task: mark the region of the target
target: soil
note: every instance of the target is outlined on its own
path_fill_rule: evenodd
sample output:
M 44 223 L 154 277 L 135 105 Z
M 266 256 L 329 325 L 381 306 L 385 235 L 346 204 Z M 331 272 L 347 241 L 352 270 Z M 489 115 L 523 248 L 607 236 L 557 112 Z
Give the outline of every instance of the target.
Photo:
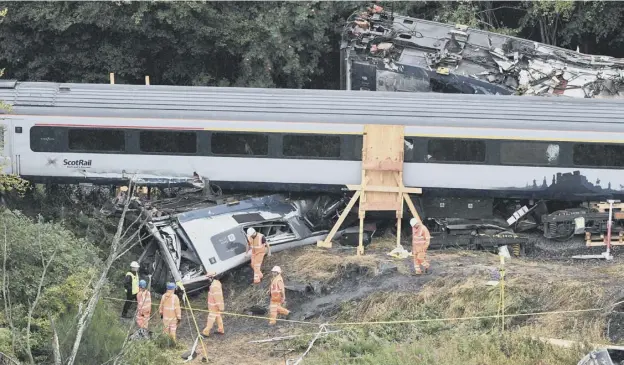
M 316 333 L 319 329 L 318 324 L 331 321 L 343 305 L 356 303 L 375 292 L 418 292 L 422 286 L 435 279 L 458 275 L 467 276 L 481 275 L 484 281 L 491 280 L 490 275 L 498 270 L 498 256 L 488 253 L 456 250 L 430 251 L 428 255 L 431 262 L 431 273 L 424 275 L 414 275 L 410 259 L 394 259 L 386 255 L 390 250 L 386 248 L 367 249 L 365 254 L 375 256 L 378 268 L 372 273 L 370 267 L 349 264 L 338 274 L 324 281 L 310 281 L 288 272 L 284 272 L 287 302 L 286 307 L 291 311 L 290 320 L 312 322 L 308 324 L 280 322 L 275 326 L 269 326 L 266 319 L 224 316 L 226 335 L 211 335 L 205 342 L 208 349 L 209 364 L 285 364 L 287 359 L 293 359 L 301 355 L 301 351 L 285 347 L 285 343 L 280 341 L 257 344 L 248 342 L 301 333 Z M 624 292 L 619 288 L 621 271 L 624 266 L 624 257 L 618 247 L 613 250 L 614 260 L 584 260 L 572 259 L 572 255 L 587 254 L 599 254 L 604 248 L 586 248 L 581 238 L 559 243 L 536 236 L 532 237 L 533 247 L 524 258 L 510 260 L 507 268 L 508 278 L 520 275 L 550 282 L 570 278 L 587 281 L 591 285 L 599 285 L 606 290 L 614 302 L 624 297 Z M 251 290 L 252 270 L 246 266 L 235 270 L 221 278 L 224 290 L 226 312 L 241 307 L 241 300 L 250 300 L 238 313 L 244 315 L 266 311 L 268 303 L 269 268 L 275 265 L 286 265 L 293 259 L 292 255 L 285 252 L 276 254 L 266 260 L 262 270 L 266 275 L 261 284 Z M 624 313 L 610 313 L 604 325 L 609 328 L 608 336 L 614 341 L 624 340 Z M 190 348 L 195 338 L 195 328 L 190 322 L 188 313 L 183 313 L 183 320 L 178 329 L 178 339 Z M 206 292 L 190 299 L 195 310 L 206 310 Z M 356 254 L 353 249 L 331 249 L 332 254 L 348 257 Z M 207 313 L 195 311 L 200 330 L 204 327 Z M 617 308 L 617 312 L 624 311 L 624 305 Z M 303 248 L 302 253 L 316 248 Z M 189 363 L 202 363 L 198 358 Z

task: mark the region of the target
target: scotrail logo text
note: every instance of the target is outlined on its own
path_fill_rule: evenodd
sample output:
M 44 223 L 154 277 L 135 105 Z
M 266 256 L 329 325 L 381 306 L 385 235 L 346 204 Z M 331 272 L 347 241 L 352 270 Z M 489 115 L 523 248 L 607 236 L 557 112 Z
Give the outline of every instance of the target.
M 81 160 L 83 159 L 76 160 L 72 160 L 64 159 L 63 161 L 63 165 L 69 168 L 90 168 L 92 164 L 92 160 Z

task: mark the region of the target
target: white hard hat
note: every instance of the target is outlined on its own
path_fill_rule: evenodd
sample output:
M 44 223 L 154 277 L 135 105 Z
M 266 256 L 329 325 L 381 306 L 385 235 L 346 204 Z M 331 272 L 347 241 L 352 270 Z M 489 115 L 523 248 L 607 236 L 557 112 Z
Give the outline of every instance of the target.
M 416 218 L 412 218 L 410 221 L 410 225 L 413 227 L 420 223 L 420 221 Z
M 138 268 L 141 266 L 137 263 L 139 262 L 134 261 L 132 263 L 131 261 L 130 267 L 133 268 Z
M 282 271 L 280 267 L 278 266 L 274 266 L 272 270 L 270 271 L 275 272 L 282 274 L 281 273 Z
M 256 233 L 255 229 L 252 227 L 251 227 L 247 229 L 247 235 L 250 236 L 251 236 Z

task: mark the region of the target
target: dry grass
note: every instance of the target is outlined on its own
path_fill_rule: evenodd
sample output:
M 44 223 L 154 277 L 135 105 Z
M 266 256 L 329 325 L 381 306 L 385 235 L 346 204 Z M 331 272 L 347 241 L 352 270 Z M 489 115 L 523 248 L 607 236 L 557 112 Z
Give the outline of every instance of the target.
M 276 344 L 248 344 L 253 338 L 239 337 L 231 337 L 226 340 L 219 340 L 218 342 L 210 338 L 206 342 L 206 346 L 208 354 L 209 363 L 215 365 L 248 364 L 269 365 L 284 365 L 284 360 L 271 355 Z M 199 356 L 187 364 L 207 364 L 201 361 L 201 356 Z
M 281 265 L 286 281 L 290 277 L 295 278 L 299 281 L 321 281 L 326 282 L 340 277 L 348 267 L 355 266 L 369 275 L 376 275 L 378 272 L 378 267 L 379 259 L 373 255 L 367 255 L 359 256 L 355 255 L 355 251 L 351 252 L 341 252 L 313 247 L 307 247 L 299 250 L 295 250 L 279 255 L 279 258 L 270 257 L 268 261 L 270 265 Z
M 306 363 L 313 364 L 402 364 L 406 363 L 454 365 L 459 363 L 472 365 L 493 364 L 574 364 L 589 350 L 585 348 L 563 349 L 532 340 L 531 335 L 596 343 L 609 343 L 604 337 L 604 319 L 602 311 L 572 314 L 556 314 L 508 318 L 505 335 L 501 336 L 498 323 L 494 318 L 440 322 L 436 321 L 413 324 L 375 324 L 345 327 L 346 331 L 323 342 Z M 367 322 L 497 315 L 500 288 L 484 286 L 489 277 L 488 265 L 468 273 L 460 272 L 457 276 L 435 279 L 417 293 L 399 292 L 377 293 L 358 303 L 345 303 L 339 317 L 339 321 L 354 322 Z M 581 274 L 571 279 L 565 269 L 560 278 L 545 266 L 526 265 L 517 259 L 513 265 L 516 272 L 531 268 L 531 274 L 512 277 L 506 281 L 506 314 L 585 309 L 605 306 L 610 296 L 605 290 L 586 284 Z
M 268 306 L 268 302 L 270 294 L 268 289 L 268 285 L 270 278 L 265 277 L 263 281 L 265 285 L 249 285 L 238 291 L 232 289 L 228 296 L 229 298 L 226 303 L 228 306 L 227 310 L 233 312 L 240 313 L 253 306 L 259 306 L 264 307 Z
M 471 333 L 435 336 L 424 336 L 415 341 L 409 341 L 399 343 L 381 340 L 373 336 L 364 334 L 358 337 L 358 341 L 352 341 L 346 336 L 334 340 L 331 344 L 327 343 L 320 346 L 324 347 L 312 353 L 306 361 L 306 364 L 332 365 L 339 364 L 378 364 L 397 365 L 401 364 L 438 365 L 454 365 L 458 364 L 473 365 L 495 364 L 500 365 L 564 365 L 576 363 L 588 349 L 584 348 L 565 349 L 541 343 L 524 336 L 516 335 L 503 336 L 495 335 L 482 335 Z
M 365 249 L 379 251 L 388 252 L 396 248 L 396 235 L 390 234 L 377 238 L 374 238 L 370 245 Z M 412 248 L 406 247 L 403 243 L 403 247 L 410 251 Z
M 345 306 L 341 316 L 342 320 L 377 321 L 434 318 L 453 318 L 497 315 L 499 303 L 499 288 L 486 286 L 487 272 L 482 275 L 448 277 L 435 280 L 424 287 L 417 293 L 394 292 L 386 293 L 377 293 L 354 305 Z M 570 311 L 607 306 L 608 298 L 604 290 L 577 280 L 565 280 L 549 283 L 529 277 L 518 277 L 506 281 L 506 314 L 513 314 L 555 311 Z M 506 320 L 507 328 L 514 330 L 529 329 L 533 334 L 548 337 L 604 342 L 604 319 L 602 311 L 590 312 L 513 317 Z M 494 318 L 462 321 L 442 322 L 436 328 L 450 324 L 471 330 L 488 331 L 494 328 L 496 322 Z
M 306 364 L 401 364 L 408 363 L 453 365 L 459 363 L 470 365 L 497 364 L 515 365 L 522 364 L 550 365 L 576 363 L 587 349 L 562 349 L 531 340 L 530 336 L 535 336 L 600 343 L 608 343 L 604 336 L 605 312 L 598 311 L 585 313 L 537 315 L 507 318 L 505 335 L 501 336 L 496 318 L 423 322 L 415 324 L 374 324 L 340 327 L 343 332 L 318 341 L 312 352 L 306 359 Z M 482 316 L 496 315 L 498 307 L 499 288 L 485 286 L 492 270 L 497 270 L 498 257 L 486 252 L 432 252 L 431 258 L 444 276 L 430 282 L 416 292 L 379 292 L 361 300 L 345 302 L 335 322 L 364 322 Z M 513 259 L 507 263 L 506 298 L 506 314 L 585 309 L 604 307 L 616 297 L 612 284 L 617 282 L 616 265 L 586 269 L 577 266 L 550 264 Z M 347 271 L 362 269 L 370 275 L 376 275 L 380 262 L 391 261 L 397 264 L 400 272 L 409 271 L 409 260 L 394 260 L 384 255 L 396 243 L 391 236 L 374 242 L 363 257 L 356 256 L 354 251 L 329 250 L 310 247 L 287 251 L 267 258 L 264 268 L 281 265 L 286 280 L 329 282 L 338 279 Z M 281 363 L 271 349 L 277 345 L 248 345 L 238 338 L 231 344 L 217 344 L 219 351 L 235 354 L 234 362 L 245 363 L 252 357 L 257 364 Z M 250 285 L 231 295 L 236 301 L 227 305 L 229 310 L 240 311 L 254 304 L 265 305 L 268 297 L 264 283 L 262 287 Z M 302 338 L 297 341 L 280 342 L 278 347 L 291 348 L 296 353 L 304 352 L 310 338 Z M 295 327 L 287 330 L 292 334 L 306 330 Z M 239 352 L 246 345 L 250 351 Z

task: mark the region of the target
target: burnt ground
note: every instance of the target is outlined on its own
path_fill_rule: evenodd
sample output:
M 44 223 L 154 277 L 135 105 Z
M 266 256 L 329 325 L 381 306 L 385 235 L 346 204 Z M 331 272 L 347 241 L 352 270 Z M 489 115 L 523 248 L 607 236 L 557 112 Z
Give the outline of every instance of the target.
M 321 249 L 310 247 L 279 253 L 265 259 L 263 266 L 265 277 L 260 285 L 251 285 L 252 271 L 248 266 L 235 270 L 221 278 L 224 289 L 226 312 L 242 315 L 265 316 L 268 305 L 269 270 L 274 264 L 282 267 L 287 290 L 287 308 L 291 311 L 290 320 L 310 322 L 306 324 L 300 323 L 278 322 L 277 326 L 270 327 L 266 319 L 224 315 L 226 335 L 212 335 L 207 341 L 210 364 L 284 364 L 287 358 L 297 358 L 303 350 L 288 347 L 288 342 L 274 342 L 259 344 L 247 343 L 251 341 L 296 334 L 317 332 L 319 323 L 332 322 L 345 306 L 356 306 L 371 295 L 377 293 L 418 293 L 432 281 L 462 278 L 476 278 L 485 282 L 498 270 L 498 257 L 490 253 L 453 250 L 429 251 L 432 272 L 428 275 L 414 276 L 410 258 L 397 260 L 386 255 L 394 245 L 391 240 L 383 240 L 370 246 L 363 257 L 358 258 L 352 248 Z M 619 288 L 624 270 L 624 257 L 620 249 L 614 248 L 615 260 L 575 260 L 570 256 L 603 252 L 601 248 L 587 249 L 581 239 L 564 242 L 554 242 L 535 236 L 532 248 L 524 258 L 510 260 L 507 265 L 507 277 L 509 281 L 517 280 L 548 285 L 571 281 L 591 286 L 589 293 L 600 293 L 601 297 L 594 300 L 583 293 L 583 305 L 613 303 L 624 298 L 624 290 Z M 624 341 L 624 314 L 610 313 L 604 320 L 604 339 L 608 336 L 615 342 Z M 189 313 L 185 314 L 177 333 L 181 343 L 192 346 L 195 331 L 189 320 Z M 206 310 L 206 292 L 191 298 L 194 310 Z M 205 324 L 207 313 L 197 311 L 198 324 L 201 330 Z M 560 297 L 554 305 L 565 305 Z M 624 312 L 624 305 L 615 309 Z M 200 363 L 199 358 L 190 363 Z

